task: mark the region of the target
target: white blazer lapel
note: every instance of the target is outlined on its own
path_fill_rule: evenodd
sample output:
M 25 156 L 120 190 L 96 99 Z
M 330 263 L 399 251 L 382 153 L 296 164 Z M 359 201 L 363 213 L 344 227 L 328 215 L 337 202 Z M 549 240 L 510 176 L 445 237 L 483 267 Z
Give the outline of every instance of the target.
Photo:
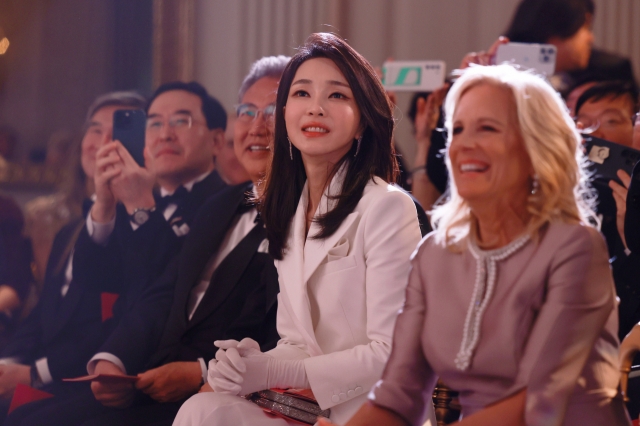
M 306 284 L 313 273 L 327 256 L 327 252 L 335 245 L 349 228 L 359 213 L 352 212 L 342 223 L 336 232 L 328 238 L 321 240 L 311 238 L 318 234 L 320 230 L 319 226 L 315 221 L 311 224 L 304 248 L 304 264 L 303 279 Z M 334 176 L 324 193 L 319 204 L 316 212 L 314 218 L 325 214 L 334 208 L 338 201 L 332 197 L 341 193 L 344 179 L 346 172 L 346 162 Z
M 305 231 L 306 227 L 307 187 L 305 183 L 297 209 L 292 221 L 289 237 L 287 241 L 288 245 L 283 259 L 277 262 L 280 278 L 281 286 L 280 290 L 283 296 L 288 299 L 290 310 L 297 317 L 296 325 L 307 342 L 308 349 L 313 356 L 322 354 L 315 338 L 310 311 L 310 304 L 307 291 L 306 280 L 303 279 Z
M 359 215 L 357 212 L 353 212 L 345 218 L 336 232 L 329 237 L 323 240 L 309 239 L 306 243 L 304 249 L 305 263 L 304 261 L 303 279 L 306 284 L 317 268 L 321 265 L 322 261 L 326 258 L 329 250 L 334 247 L 343 236 L 349 229 Z M 316 232 L 320 229 L 316 226 L 315 230 L 313 224 L 309 234 L 312 235 L 311 230 Z

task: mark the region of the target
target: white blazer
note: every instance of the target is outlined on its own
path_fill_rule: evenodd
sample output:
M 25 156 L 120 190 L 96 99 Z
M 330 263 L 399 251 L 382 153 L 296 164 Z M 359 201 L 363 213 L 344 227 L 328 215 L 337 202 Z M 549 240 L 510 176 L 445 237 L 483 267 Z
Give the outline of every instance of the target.
M 322 409 L 331 408 L 331 419 L 339 423 L 345 423 L 365 401 L 369 391 L 380 378 L 391 349 L 392 335 L 396 318 L 403 304 L 410 265 L 410 257 L 421 237 L 415 205 L 408 195 L 377 178 L 368 183 L 361 199 L 352 213 L 346 217 L 337 231 L 325 240 L 311 239 L 320 229 L 315 222 L 310 226 L 309 237 L 305 236 L 305 224 L 308 201 L 307 188 L 305 184 L 291 227 L 284 259 L 276 262 L 279 277 L 280 293 L 278 297 L 277 328 L 281 338 L 276 348 L 269 352 L 272 356 L 283 359 L 305 359 L 305 368 L 311 388 Z M 321 200 L 316 216 L 325 213 L 337 203 L 326 194 L 339 194 L 346 169 L 342 168 L 335 176 Z

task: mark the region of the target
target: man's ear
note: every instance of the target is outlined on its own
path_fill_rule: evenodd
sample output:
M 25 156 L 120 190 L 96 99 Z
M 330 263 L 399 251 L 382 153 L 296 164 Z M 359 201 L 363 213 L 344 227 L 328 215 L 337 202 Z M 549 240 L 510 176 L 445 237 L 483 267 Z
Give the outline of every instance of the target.
M 212 145 L 211 148 L 214 156 L 217 156 L 222 149 L 223 149 L 226 142 L 225 136 L 225 132 L 220 129 L 212 129 L 211 132 L 211 141 Z

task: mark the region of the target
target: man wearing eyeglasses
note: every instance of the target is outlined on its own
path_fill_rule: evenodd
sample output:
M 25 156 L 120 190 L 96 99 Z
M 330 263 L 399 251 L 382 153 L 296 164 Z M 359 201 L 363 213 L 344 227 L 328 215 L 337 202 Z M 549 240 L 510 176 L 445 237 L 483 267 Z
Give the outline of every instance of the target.
M 96 242 L 105 242 L 115 225 L 117 200 L 123 203 L 134 231 L 151 219 L 157 226 L 168 223 L 178 238 L 188 232 L 188 219 L 193 216 L 196 209 L 184 200 L 188 198 L 204 199 L 224 186 L 223 178 L 215 171 L 213 159 L 216 147 L 223 144 L 226 124 L 226 113 L 218 101 L 208 95 L 205 89 L 197 83 L 173 82 L 160 86 L 151 98 L 147 111 L 147 124 L 145 146 L 145 168 L 138 166 L 125 148 L 117 140 L 106 145 L 97 152 L 96 202 L 91 212 L 91 218 L 99 237 L 95 238 Z M 157 183 L 160 192 L 154 196 L 153 187 Z
M 238 160 L 252 181 L 222 189 L 205 203 L 194 220 L 178 257 L 123 318 L 117 328 L 88 365 L 89 373 L 138 374 L 137 383 L 92 383 L 93 394 L 88 401 L 84 394 L 57 402 L 35 402 L 30 413 L 21 412 L 22 420 L 11 424 L 30 425 L 171 425 L 180 405 L 207 381 L 207 362 L 213 358 L 217 349 L 213 344 L 215 340 L 253 337 L 266 350 L 274 347 L 279 338 L 275 325 L 277 305 L 278 278 L 273 261 L 268 252 L 265 230 L 252 199 L 261 194 L 257 184 L 264 176 L 270 160 L 270 140 L 278 81 L 290 58 L 280 56 L 263 58 L 255 63 L 241 88 L 234 127 L 233 149 Z M 158 330 L 162 332 L 159 339 L 155 338 Z
M 637 90 L 630 83 L 618 82 L 614 81 L 595 84 L 584 92 L 578 99 L 576 103 L 576 120 L 590 135 L 626 146 L 632 146 L 634 122 L 638 100 Z
M 227 116 L 220 103 L 209 95 L 199 83 L 174 82 L 159 86 L 148 104 L 145 140 L 145 167 L 140 167 L 119 141 L 106 142 L 97 150 L 94 176 L 96 199 L 86 221 L 86 229 L 79 235 L 75 251 L 83 254 L 83 269 L 108 276 L 96 276 L 93 281 L 111 279 L 117 291 L 102 299 L 102 319 L 115 321 L 138 309 L 135 304 L 175 258 L 197 212 L 208 198 L 227 186 L 214 168 L 213 160 L 217 146 L 223 144 Z M 134 342 L 127 342 L 143 351 L 156 345 L 162 331 L 161 327 L 143 334 Z M 108 359 L 117 373 L 126 371 L 118 359 L 105 354 L 101 359 Z M 71 418 L 51 416 L 47 421 L 59 421 L 63 424 L 71 424 Z M 16 411 L 6 422 L 20 424 L 20 411 Z M 31 412 L 37 408 L 31 405 L 23 407 L 22 414 Z M 85 395 L 94 398 L 87 386 Z M 50 404 L 62 399 L 59 394 Z M 46 420 L 40 419 L 38 424 L 44 424 Z M 154 191 L 156 183 L 159 189 Z M 107 336 L 101 336 L 103 342 Z
M 619 336 L 621 340 L 640 319 L 640 287 L 638 283 L 638 254 L 630 252 L 625 238 L 624 225 L 626 213 L 626 201 L 631 177 L 623 170 L 618 170 L 617 175 L 623 185 L 612 180 L 608 183 L 612 196 L 600 190 L 598 211 L 602 216 L 602 231 L 606 238 L 609 249 L 617 294 L 620 299 L 619 310 Z M 588 134 L 625 146 L 637 148 L 633 146 L 634 132 L 634 125 L 636 121 L 638 104 L 638 94 L 635 86 L 629 83 L 612 81 L 596 84 L 585 91 L 576 102 L 576 120 Z

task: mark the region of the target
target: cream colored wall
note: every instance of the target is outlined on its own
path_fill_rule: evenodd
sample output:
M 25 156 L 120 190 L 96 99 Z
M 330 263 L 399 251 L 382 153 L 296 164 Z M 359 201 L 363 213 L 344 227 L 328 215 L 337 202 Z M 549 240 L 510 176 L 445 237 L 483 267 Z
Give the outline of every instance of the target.
M 315 31 L 336 31 L 348 40 L 352 46 L 377 66 L 390 56 L 396 59 L 441 59 L 446 61 L 448 69 L 456 68 L 465 53 L 487 48 L 506 28 L 519 0 L 257 0 L 196 0 L 197 21 L 196 30 L 195 78 L 201 82 L 231 110 L 237 101 L 237 90 L 252 61 L 264 55 L 283 54 L 292 55 L 308 34 Z M 596 34 L 596 45 L 634 58 L 636 72 L 640 71 L 640 0 L 597 0 L 594 30 Z M 407 121 L 402 116 L 409 102 L 409 94 L 400 94 L 396 138 L 401 149 L 410 160 L 414 151 Z

